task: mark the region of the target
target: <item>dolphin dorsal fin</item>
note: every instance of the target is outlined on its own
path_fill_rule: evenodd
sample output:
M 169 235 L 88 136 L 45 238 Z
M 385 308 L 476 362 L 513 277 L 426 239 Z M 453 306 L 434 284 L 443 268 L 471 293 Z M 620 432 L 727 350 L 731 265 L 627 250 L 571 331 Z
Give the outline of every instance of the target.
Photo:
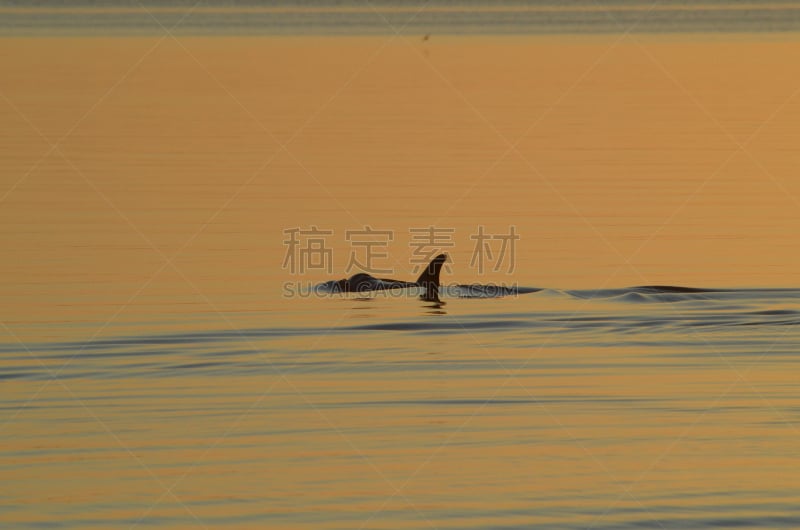
M 440 283 L 439 279 L 441 268 L 448 258 L 447 254 L 439 254 L 428 264 L 419 277 L 416 282 L 416 284 L 424 288 L 426 294 L 423 296 L 429 299 L 438 299 L 438 291 Z

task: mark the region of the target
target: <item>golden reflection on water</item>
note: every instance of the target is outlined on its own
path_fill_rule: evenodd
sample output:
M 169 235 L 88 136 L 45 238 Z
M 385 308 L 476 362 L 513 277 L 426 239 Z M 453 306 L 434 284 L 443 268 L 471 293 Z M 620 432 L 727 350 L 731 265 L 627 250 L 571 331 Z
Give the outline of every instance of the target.
M 366 38 L 61 39 L 6 39 L 3 58 L 3 187 L 11 191 L 3 202 L 2 245 L 13 256 L 2 263 L 6 321 L 36 312 L 37 320 L 103 315 L 161 269 L 134 307 L 170 289 L 169 301 L 192 290 L 164 260 L 176 254 L 173 265 L 202 292 L 227 309 L 243 309 L 242 300 L 226 303 L 235 295 L 259 294 L 244 303 L 261 308 L 282 277 L 284 228 L 317 226 L 334 230 L 334 272 L 341 274 L 350 251 L 343 232 L 367 226 L 396 231 L 389 258 L 377 264 L 405 277 L 410 269 L 409 228 L 433 225 L 456 229 L 456 247 L 450 250 L 461 282 L 479 279 L 469 265 L 477 224 L 496 234 L 515 224 L 521 237 L 515 280 L 528 285 L 568 288 L 664 283 L 712 286 L 783 286 L 800 284 L 794 235 L 798 232 L 797 123 L 800 66 L 790 60 L 799 50 L 792 40 L 658 38 L 441 38 L 427 40 Z M 76 314 L 71 305 L 88 301 Z
M 326 339 L 316 354 L 304 351 L 310 340 L 294 340 L 295 357 L 279 367 L 286 379 L 264 367 L 291 359 L 279 343 L 258 342 L 266 357 L 257 376 L 238 373 L 195 375 L 176 368 L 145 377 L 125 378 L 126 364 L 118 363 L 114 379 L 79 377 L 48 385 L 30 408 L 13 421 L 5 441 L 6 471 L 15 483 L 9 521 L 40 520 L 63 513 L 78 526 L 112 527 L 141 517 L 162 528 L 191 526 L 194 517 L 208 524 L 247 528 L 263 525 L 292 528 L 358 526 L 374 513 L 366 528 L 422 526 L 426 518 L 441 527 L 550 524 L 566 528 L 616 525 L 626 521 L 705 524 L 705 520 L 792 515 L 797 467 L 796 434 L 779 413 L 796 405 L 796 378 L 783 362 L 762 362 L 748 375 L 779 409 L 763 409 L 758 389 L 735 383 L 733 372 L 707 349 L 684 361 L 669 357 L 678 348 L 504 348 L 482 335 L 482 347 L 458 335 L 440 341 L 389 334 Z M 7 397 L 27 396 L 35 382 L 6 382 Z M 73 391 L 86 407 L 75 404 Z
M 796 518 L 797 483 L 795 360 L 724 346 L 719 360 L 714 330 L 683 346 L 597 347 L 593 338 L 571 344 L 557 333 L 533 342 L 524 330 L 434 336 L 381 332 L 236 339 L 227 352 L 177 344 L 110 358 L 84 359 L 85 349 L 52 358 L 43 343 L 252 327 L 335 329 L 365 322 L 419 318 L 416 301 L 281 299 L 285 280 L 318 281 L 343 277 L 349 251 L 344 231 L 368 226 L 396 231 L 383 265 L 401 279 L 412 278 L 408 229 L 432 225 L 456 229 L 449 282 L 501 281 L 552 288 L 594 288 L 649 284 L 720 286 L 800 286 L 798 201 L 799 44 L 790 38 L 622 37 L 448 38 L 167 38 L 5 39 L 0 48 L 0 185 L 0 289 L 3 344 L 32 343 L 31 355 L 66 380 L 4 380 L 3 432 L 4 504 L 14 524 L 65 519 L 77 527 L 134 526 L 140 518 L 162 527 L 397 528 L 435 524 L 439 528 L 537 524 L 587 527 L 653 519 L 679 524 L 695 510 L 723 525 L 726 513 L 757 519 L 777 513 Z M 299 277 L 282 268 L 286 228 L 315 226 L 332 230 L 333 274 L 318 270 Z M 514 274 L 479 275 L 469 265 L 477 225 L 499 234 L 513 224 L 520 235 Z M 590 310 L 551 299 L 449 301 L 442 319 L 520 311 Z M 211 365 L 187 376 L 195 362 L 242 361 L 223 377 Z M 27 369 L 33 361 L 22 350 L 3 367 Z

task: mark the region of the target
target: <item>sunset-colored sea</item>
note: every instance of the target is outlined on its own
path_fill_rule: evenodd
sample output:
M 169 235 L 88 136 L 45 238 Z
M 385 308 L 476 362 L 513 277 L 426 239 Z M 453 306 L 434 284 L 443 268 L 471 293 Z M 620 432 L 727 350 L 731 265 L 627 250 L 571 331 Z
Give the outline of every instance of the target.
M 0 3 L 0 528 L 439 529 L 798 528 L 800 516 L 800 5 L 771 2 L 452 2 L 77 2 Z M 439 304 L 402 290 L 331 295 L 313 287 L 359 273 L 411 282 L 438 252 L 448 253 Z M 464 296 L 466 286 L 477 286 L 482 296 Z

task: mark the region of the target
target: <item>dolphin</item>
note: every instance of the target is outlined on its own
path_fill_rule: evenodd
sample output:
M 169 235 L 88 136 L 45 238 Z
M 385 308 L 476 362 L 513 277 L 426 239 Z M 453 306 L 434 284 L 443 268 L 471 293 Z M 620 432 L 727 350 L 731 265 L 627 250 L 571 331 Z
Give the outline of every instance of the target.
M 426 301 L 440 302 L 438 295 L 440 286 L 439 277 L 442 266 L 449 257 L 444 253 L 436 256 L 425 268 L 415 282 L 410 282 L 391 279 L 376 278 L 366 273 L 358 273 L 346 279 L 334 280 L 323 283 L 319 287 L 331 293 L 363 293 L 373 291 L 419 287 L 423 289 L 420 298 Z

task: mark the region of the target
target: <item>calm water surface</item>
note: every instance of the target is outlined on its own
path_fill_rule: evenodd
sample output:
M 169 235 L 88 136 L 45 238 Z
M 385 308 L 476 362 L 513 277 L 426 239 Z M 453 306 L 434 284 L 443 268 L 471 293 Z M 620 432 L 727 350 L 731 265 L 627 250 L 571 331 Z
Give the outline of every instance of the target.
M 0 43 L 0 424 L 0 526 L 11 528 L 440 529 L 800 528 L 800 271 L 798 198 L 800 46 L 791 34 L 762 36 L 425 37 L 146 37 L 4 38 Z M 410 229 L 437 225 L 455 231 L 444 282 L 514 283 L 544 290 L 515 297 L 474 299 L 445 296 L 441 306 L 406 297 L 287 297 L 285 287 L 345 277 L 350 250 L 345 231 L 366 226 L 395 231 L 378 266 L 400 279 L 414 278 Z M 330 229 L 331 269 L 285 270 L 287 228 Z M 469 266 L 478 225 L 495 234 L 518 231 L 515 269 L 477 271 Z M 689 293 L 625 287 L 656 284 L 717 288 Z M 2 4 L 20 20 L 33 20 L 21 6 Z
M 182 322 L 142 321 L 129 328 L 117 326 L 94 341 L 28 342 L 29 353 L 14 343 L 2 346 L 5 426 L 3 468 L 14 484 L 3 492 L 3 519 L 16 528 L 218 527 L 223 528 L 695 528 L 702 527 L 793 528 L 800 524 L 797 483 L 798 366 L 800 290 L 764 290 L 666 294 L 621 289 L 598 291 L 546 291 L 500 299 L 449 299 L 439 308 L 415 299 L 312 299 L 253 314 L 200 316 Z

